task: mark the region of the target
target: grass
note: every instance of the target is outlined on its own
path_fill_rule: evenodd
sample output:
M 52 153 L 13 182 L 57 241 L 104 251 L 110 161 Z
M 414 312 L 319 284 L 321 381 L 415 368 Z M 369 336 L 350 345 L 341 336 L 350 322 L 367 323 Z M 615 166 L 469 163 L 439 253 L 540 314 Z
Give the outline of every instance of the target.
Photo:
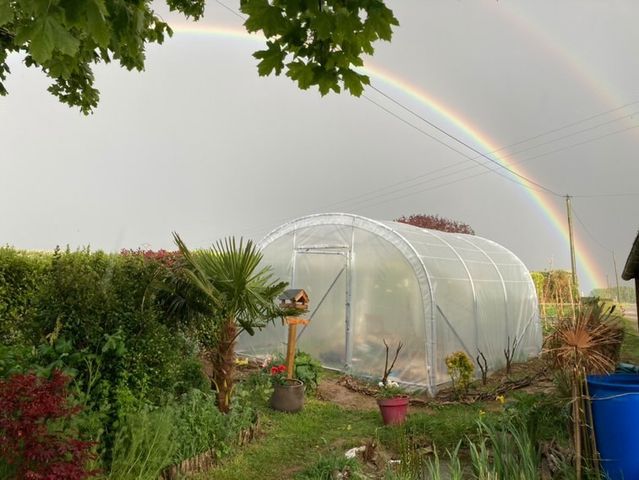
M 621 351 L 621 361 L 626 363 L 639 364 L 639 336 L 634 326 L 634 321 L 625 320 L 626 325 L 625 336 Z
M 197 478 L 201 480 L 237 480 L 249 478 L 272 479 L 292 478 L 328 459 L 342 456 L 350 448 L 363 445 L 369 440 L 377 438 L 383 447 L 393 452 L 399 452 L 402 447 L 401 442 L 407 433 L 413 442 L 424 444 L 434 444 L 443 449 L 453 449 L 461 438 L 468 436 L 474 437 L 477 432 L 477 419 L 491 417 L 491 412 L 483 414 L 483 404 L 467 405 L 446 405 L 427 412 L 419 411 L 410 414 L 406 424 L 400 427 L 384 427 L 378 411 L 347 410 L 330 403 L 307 397 L 305 409 L 297 414 L 286 414 L 263 408 L 262 415 L 263 435 L 251 444 L 234 452 L 218 467 Z
M 336 453 L 342 454 L 350 448 L 362 445 L 369 439 L 375 437 L 377 429 L 381 427 L 379 413 L 375 411 L 364 411 L 346 410 L 329 403 L 307 398 L 304 410 L 297 414 L 287 414 L 264 409 L 262 415 L 263 435 L 251 444 L 234 452 L 217 468 L 197 478 L 204 480 L 244 480 L 250 478 L 258 478 L 262 480 L 292 478 L 298 473 L 313 466 L 320 460 Z
M 439 450 L 454 449 L 459 440 L 476 435 L 478 427 L 476 422 L 483 417 L 489 417 L 494 414 L 484 412 L 485 405 L 478 403 L 471 405 L 458 404 L 442 406 L 431 412 L 418 412 L 409 416 L 404 425 L 397 427 L 387 427 L 379 431 L 379 437 L 380 443 L 394 451 L 400 450 L 403 446 L 399 443 L 407 435 L 412 442 L 424 446 L 431 444 L 435 444 Z

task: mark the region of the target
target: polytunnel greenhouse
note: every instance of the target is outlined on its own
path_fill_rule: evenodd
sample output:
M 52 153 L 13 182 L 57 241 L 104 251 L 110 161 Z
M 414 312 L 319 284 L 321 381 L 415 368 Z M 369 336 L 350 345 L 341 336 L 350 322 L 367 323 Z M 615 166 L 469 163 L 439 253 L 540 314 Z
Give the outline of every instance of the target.
M 464 351 L 474 361 L 481 352 L 485 357 L 490 372 L 505 366 L 504 350 L 513 350 L 516 362 L 539 355 L 542 340 L 535 289 L 528 270 L 512 252 L 494 242 L 477 236 L 429 230 L 391 221 L 378 221 L 350 214 L 312 214 L 287 223 L 275 229 L 260 242 L 265 264 L 271 265 L 276 276 L 288 282 L 291 288 L 303 288 L 310 296 L 310 308 L 306 316 L 312 320 L 298 332 L 298 348 L 318 358 L 324 366 L 368 377 L 381 377 L 384 365 L 383 338 L 392 346 L 399 341 L 405 344 L 393 373 L 395 379 L 407 385 L 426 389 L 433 395 L 439 385 L 450 382 L 444 358 L 453 352 Z M 238 351 L 248 355 L 263 355 L 283 350 L 287 336 L 286 327 L 277 322 L 252 336 L 243 335 L 240 339 Z

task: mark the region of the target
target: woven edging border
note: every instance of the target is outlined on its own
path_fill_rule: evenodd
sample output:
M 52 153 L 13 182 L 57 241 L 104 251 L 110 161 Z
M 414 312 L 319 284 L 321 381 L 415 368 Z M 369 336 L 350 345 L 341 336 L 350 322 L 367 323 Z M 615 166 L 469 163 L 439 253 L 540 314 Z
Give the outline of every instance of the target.
M 178 464 L 169 466 L 162 471 L 158 480 L 176 480 L 186 475 L 204 472 L 218 464 L 218 459 L 215 449 L 211 449 L 193 457 L 184 460 Z M 238 434 L 236 445 L 241 447 L 251 442 L 256 436 L 259 430 L 259 415 L 257 415 L 252 425 L 241 430 Z

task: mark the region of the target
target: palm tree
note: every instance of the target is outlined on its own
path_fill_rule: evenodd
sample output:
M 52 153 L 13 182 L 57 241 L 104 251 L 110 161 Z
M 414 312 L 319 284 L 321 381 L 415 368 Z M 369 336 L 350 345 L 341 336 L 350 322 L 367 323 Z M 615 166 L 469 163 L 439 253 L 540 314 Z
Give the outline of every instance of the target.
M 239 244 L 233 237 L 219 241 L 210 248 L 191 252 L 176 232 L 174 238 L 182 257 L 178 265 L 164 281 L 165 291 L 167 284 L 172 291 L 164 302 L 172 315 L 179 318 L 197 339 L 212 367 L 211 380 L 217 391 L 218 410 L 225 413 L 229 412 L 235 364 L 235 347 L 238 336 L 245 331 L 251 335 L 285 313 L 275 304 L 275 300 L 285 289 L 287 283 L 274 280 L 270 267 L 260 267 L 262 255 L 253 242 L 240 239 Z

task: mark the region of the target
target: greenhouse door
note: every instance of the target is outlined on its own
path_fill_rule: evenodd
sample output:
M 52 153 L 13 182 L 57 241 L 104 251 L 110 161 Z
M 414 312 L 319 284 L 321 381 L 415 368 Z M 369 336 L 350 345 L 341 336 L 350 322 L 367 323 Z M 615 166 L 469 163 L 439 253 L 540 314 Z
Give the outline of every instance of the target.
M 350 251 L 348 247 L 315 246 L 298 248 L 294 253 L 291 287 L 304 289 L 309 294 L 310 308 L 307 318 L 311 321 L 298 334 L 298 348 L 319 359 L 324 366 L 341 370 L 350 366 L 351 352 L 350 308 L 349 279 Z

